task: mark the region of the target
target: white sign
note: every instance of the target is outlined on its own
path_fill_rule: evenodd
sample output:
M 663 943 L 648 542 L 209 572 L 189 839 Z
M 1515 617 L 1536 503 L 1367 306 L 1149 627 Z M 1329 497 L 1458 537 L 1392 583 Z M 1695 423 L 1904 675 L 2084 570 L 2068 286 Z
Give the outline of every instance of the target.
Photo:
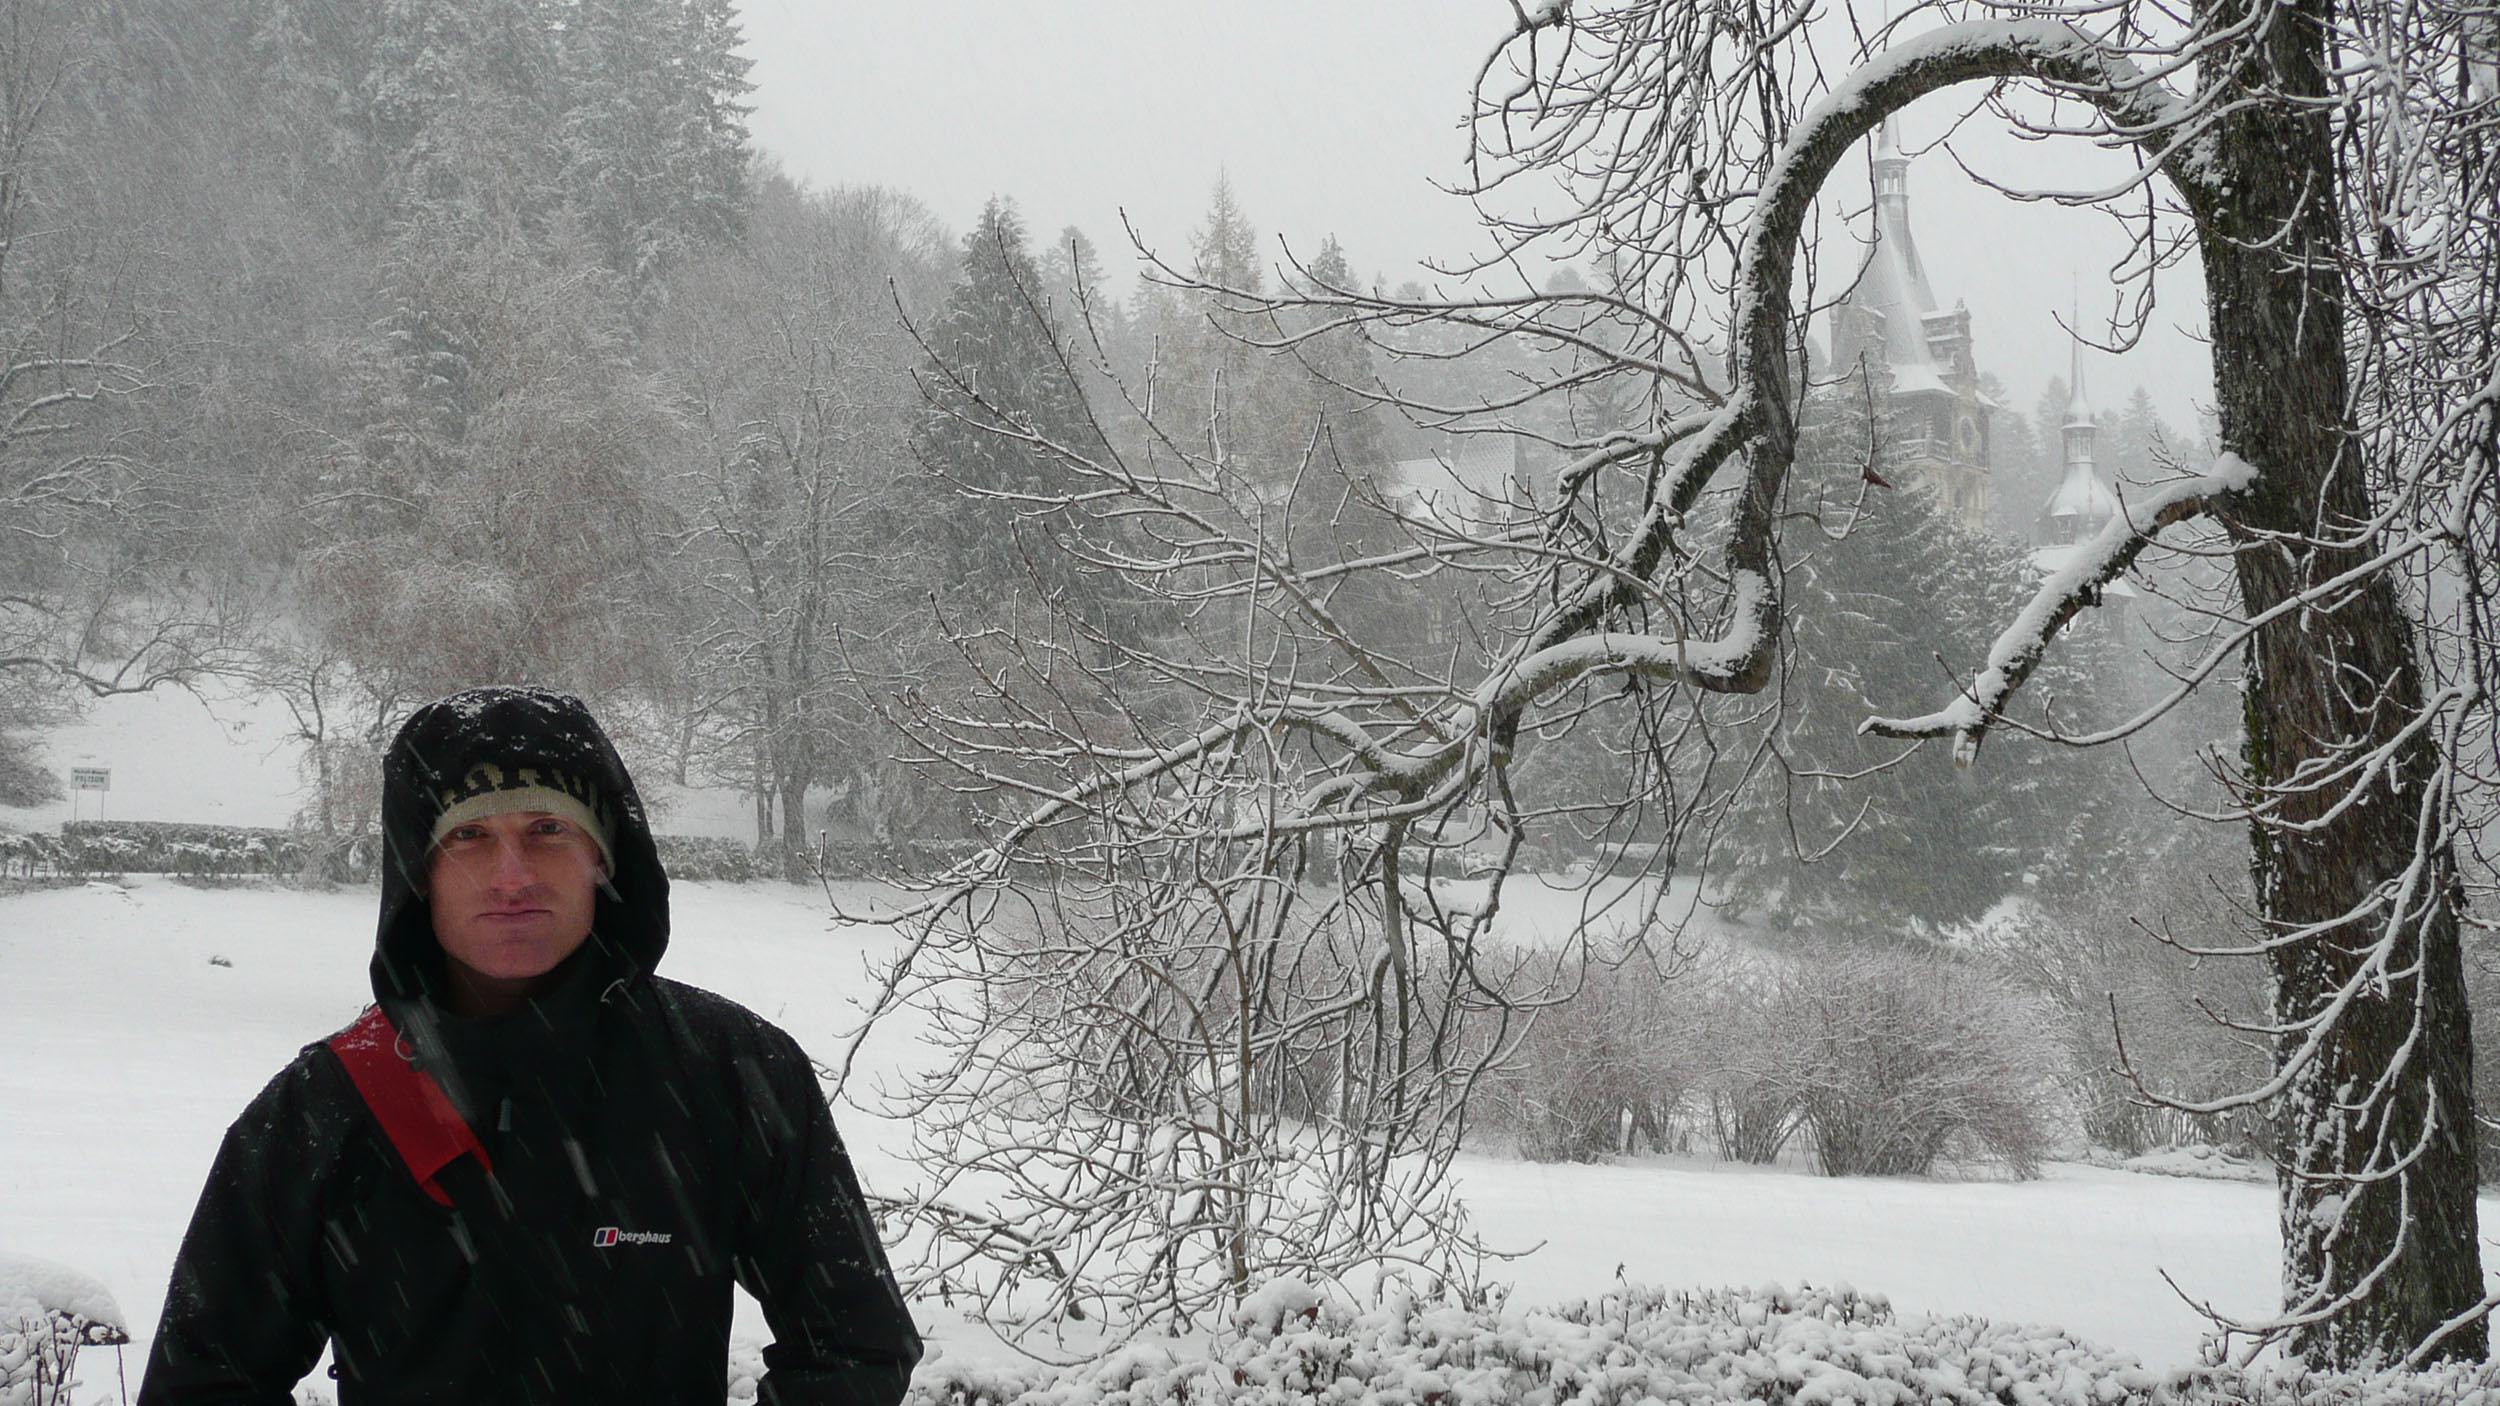
M 72 767 L 71 772 L 72 789 L 82 791 L 109 791 L 110 772 L 109 768 Z

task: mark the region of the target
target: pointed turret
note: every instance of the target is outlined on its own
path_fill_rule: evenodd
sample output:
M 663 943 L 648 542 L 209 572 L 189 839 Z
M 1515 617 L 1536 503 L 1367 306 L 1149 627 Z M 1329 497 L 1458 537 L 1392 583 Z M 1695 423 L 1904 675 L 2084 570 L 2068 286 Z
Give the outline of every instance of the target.
M 2117 501 L 2096 469 L 2097 428 L 2086 393 L 2080 338 L 2070 333 L 2070 392 L 2060 433 L 2063 468 L 2060 482 L 2040 514 L 2040 539 L 2045 548 L 2068 548 L 2097 533 L 2117 510 Z
M 1926 272 L 1913 230 L 1908 185 L 1910 158 L 1903 152 L 1897 121 L 1888 117 L 1873 137 L 1869 160 L 1874 197 L 1873 241 L 1857 279 L 1832 312 L 1831 363 L 1817 372 L 1826 383 L 1854 378 L 1862 367 L 1873 374 L 1886 402 L 1891 460 L 1911 481 L 1932 492 L 1975 531 L 1986 524 L 1989 493 L 1989 414 L 1994 405 L 1981 389 L 1967 306 L 1942 309 Z
M 1834 357 L 1844 370 L 1864 356 L 1887 363 L 1897 381 L 1923 385 L 1935 379 L 1925 322 L 1938 308 L 1911 227 L 1907 187 L 1910 160 L 1900 149 L 1896 121 L 1888 116 L 1876 136 L 1871 161 L 1876 208 L 1873 248 L 1854 288 L 1834 312 Z

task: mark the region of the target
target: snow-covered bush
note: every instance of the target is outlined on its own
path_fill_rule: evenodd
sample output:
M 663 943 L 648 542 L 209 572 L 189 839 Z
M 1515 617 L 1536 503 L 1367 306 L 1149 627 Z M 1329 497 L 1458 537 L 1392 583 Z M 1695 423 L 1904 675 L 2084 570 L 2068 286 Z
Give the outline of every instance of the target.
M 1484 1083 L 1478 1114 L 1481 1123 L 1509 1136 L 1517 1153 L 1528 1160 L 1586 1162 L 1645 1144 L 1653 1151 L 1679 1146 L 1683 1135 L 1682 1108 L 1703 1073 L 1699 1042 L 1703 1001 L 1674 975 L 1641 958 L 1615 964 L 1547 955 L 1539 963 L 1538 981 L 1572 995 L 1558 1004 L 1536 1011 L 1502 1069 Z
M 47 835 L 0 828 L 0 878 L 34 879 L 46 875 L 58 875 L 62 869 L 62 856 L 58 842 Z
M 1682 1145 L 1688 1122 L 1704 1127 L 1728 1160 L 1766 1163 L 1801 1134 L 1828 1175 L 1916 1175 L 1945 1158 L 1990 1158 L 2029 1176 L 2053 1143 L 2063 1110 L 2064 1047 L 2044 1001 L 1982 963 L 1938 953 L 1890 949 L 1843 949 L 1823 943 L 1780 963 L 1738 960 L 1723 951 L 1703 954 L 1697 971 L 1668 978 L 1643 964 L 1611 966 L 1546 958 L 1542 984 L 1570 998 L 1540 1012 L 1479 1099 L 1479 1117 L 1531 1160 L 1590 1160 L 1630 1148 L 1635 1133 L 1659 1150 Z
M 1545 1311 L 1423 1303 L 1395 1294 L 1379 1307 L 1359 1312 L 1299 1281 L 1272 1281 L 1251 1296 L 1212 1343 L 1135 1343 L 1099 1360 L 1072 1367 L 973 1368 L 924 1363 L 905 1400 L 912 1406 L 1473 1406 L 1643 1406 L 1647 1403 L 1760 1403 L 1764 1406 L 2472 1406 L 2500 1406 L 2500 1364 L 2448 1365 L 2426 1373 L 2322 1374 L 2281 1367 L 2153 1372 L 2130 1357 L 2048 1327 L 1961 1316 L 1896 1315 L 1886 1299 L 1842 1286 L 1675 1292 L 1637 1286 Z M 732 1353 L 733 1402 L 752 1401 L 758 1358 Z
M 64 825 L 59 843 L 60 866 L 78 873 L 168 873 L 196 878 L 271 877 L 295 873 L 307 865 L 312 837 L 298 832 L 264 828 L 151 821 L 83 821 Z
M 1704 1044 L 1709 1063 L 1700 1080 L 1711 1136 L 1722 1158 L 1760 1165 L 1776 1161 L 1798 1126 L 1799 1094 L 1788 1074 L 1793 1032 L 1782 1027 L 1774 1010 L 1774 978 L 1770 972 L 1750 965 L 1714 969 L 1705 985 Z
M 2203 959 L 2146 935 L 2148 927 L 2190 945 L 2227 948 L 2252 939 L 2239 930 L 2245 876 L 2218 862 L 2154 871 L 2124 903 L 2097 910 L 2069 904 L 2012 904 L 1971 937 L 1985 957 L 2052 1001 L 2067 1056 L 2065 1093 L 2090 1144 L 2128 1158 L 2166 1147 L 2213 1145 L 2237 1156 L 2271 1162 L 2276 1139 L 2273 1122 L 2262 1109 L 2243 1109 L 2227 1115 L 2194 1115 L 2160 1103 L 2151 1093 L 2189 1102 L 2217 1098 L 2262 1084 L 2271 1068 L 2267 1042 L 2229 1026 L 2221 1016 L 2253 1023 L 2265 1006 L 2264 971 L 2255 962 Z
M 674 835 L 655 835 L 654 839 L 663 867 L 673 880 L 747 882 L 772 869 L 760 868 L 753 846 L 727 838 Z
M 46 1406 L 70 1402 L 79 1351 L 86 1346 L 118 1346 L 130 1341 L 121 1311 L 109 1291 L 92 1278 L 46 1260 L 0 1251 L 0 1406 Z
M 1779 977 L 1769 997 L 1775 1026 L 1785 1033 L 1777 1077 L 1795 1096 L 1799 1121 L 1826 1175 L 1917 1175 L 1947 1156 L 1982 1154 L 2001 1161 L 2020 1175 L 2032 1175 L 2054 1139 L 2062 1056 L 2047 1003 L 1975 963 L 1946 955 L 1904 950 L 1843 951 L 1790 968 Z

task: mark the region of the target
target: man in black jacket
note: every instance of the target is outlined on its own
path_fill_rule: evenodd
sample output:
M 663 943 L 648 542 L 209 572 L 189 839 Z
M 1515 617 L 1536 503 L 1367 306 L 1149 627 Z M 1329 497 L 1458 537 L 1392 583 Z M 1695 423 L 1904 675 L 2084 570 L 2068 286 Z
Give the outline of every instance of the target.
M 652 974 L 668 943 L 667 882 L 631 778 L 580 700 L 533 688 L 468 690 L 418 710 L 384 758 L 382 914 L 370 973 L 379 1008 L 331 1040 L 306 1047 L 229 1129 L 181 1248 L 140 1394 L 142 1406 L 286 1400 L 329 1342 L 342 1405 L 723 1401 L 733 1278 L 759 1299 L 774 1337 L 758 1393 L 764 1402 L 884 1405 L 898 1401 L 921 1350 L 808 1059 L 789 1035 L 730 1001 Z M 442 1138 L 412 1137 L 409 1108 L 435 1109 Z

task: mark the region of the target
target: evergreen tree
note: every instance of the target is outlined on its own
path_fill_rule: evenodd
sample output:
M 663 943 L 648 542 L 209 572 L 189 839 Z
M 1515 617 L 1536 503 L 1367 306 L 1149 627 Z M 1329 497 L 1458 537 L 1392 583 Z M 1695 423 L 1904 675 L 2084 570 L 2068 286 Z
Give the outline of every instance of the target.
M 1136 386 L 1144 361 L 1131 313 L 1112 289 L 1092 241 L 1073 224 L 1062 229 L 1041 274 L 1054 325 L 1059 329 L 1085 398 L 1101 424 L 1118 427 L 1128 422 L 1123 396 L 1127 388 Z
M 1296 345 L 1290 366 L 1282 369 L 1285 384 L 1278 398 L 1285 402 L 1291 416 L 1283 433 L 1297 447 L 1317 442 L 1322 461 L 1356 474 L 1374 473 L 1389 460 L 1376 406 L 1357 391 L 1376 385 L 1370 346 L 1357 328 L 1337 327 L 1317 332 Z M 1337 238 L 1328 237 L 1307 269 L 1311 281 L 1321 288 L 1344 289 L 1355 287 L 1358 281 Z M 1305 329 L 1323 327 L 1328 317 L 1323 309 L 1301 314 Z
M 582 0 L 567 30 L 567 65 L 577 92 L 563 121 L 564 186 L 608 266 L 638 291 L 691 247 L 734 238 L 743 227 L 747 202 L 746 60 L 736 52 L 740 33 L 728 0 Z
M 1056 500 L 1079 485 L 1064 462 L 1023 435 L 1093 456 L 1103 450 L 1078 386 L 1067 372 L 1045 301 L 1044 281 L 1027 247 L 1023 225 L 1011 202 L 993 198 L 963 242 L 959 274 L 927 339 L 931 359 L 920 377 L 929 406 L 912 438 L 912 451 L 924 467 L 957 490 L 958 501 L 940 503 L 950 578 L 983 603 L 1014 597 L 1034 577 L 1065 606 L 1096 616 L 1092 578 L 1064 548 L 1081 534 L 1077 516 Z
M 2008 736 L 1993 745 L 1984 781 L 1933 746 L 1902 757 L 1902 745 L 1857 734 L 1863 718 L 1932 697 L 1940 680 L 1965 676 L 2036 585 L 2027 547 L 1963 529 L 1954 514 L 1914 481 L 1886 490 L 1863 479 L 1865 445 L 1883 440 L 1885 388 L 1878 385 L 1871 426 L 1862 394 L 1818 396 L 1801 428 L 1784 557 L 1790 648 L 1768 750 L 1732 804 L 1716 858 L 1729 902 L 1793 921 L 1891 931 L 1931 930 L 1974 919 L 2000 899 L 2047 878 L 2042 866 L 2053 854 L 2070 863 L 2115 842 L 2119 794 L 2102 759 Z M 2092 662 L 2070 646 L 2034 679 L 2066 728 L 2100 717 L 2102 704 Z
M 1276 404 L 1275 361 L 1246 339 L 1272 338 L 1274 326 L 1260 315 L 1228 307 L 1218 288 L 1253 296 L 1265 289 L 1257 234 L 1235 197 L 1227 177 L 1219 175 L 1205 221 L 1192 237 L 1192 277 L 1207 287 L 1184 292 L 1172 308 L 1157 310 L 1167 318 L 1159 345 L 1158 421 L 1172 439 L 1217 464 L 1248 496 L 1271 495 L 1289 472 L 1299 446 L 1290 439 L 1291 411 Z
M 556 158 L 545 138 L 568 103 L 547 0 L 389 0 L 381 6 L 363 88 L 371 115 L 364 125 L 374 149 L 367 163 L 381 178 L 377 213 L 392 224 L 420 214 L 436 219 L 454 214 L 478 223 L 513 218 L 534 226 L 551 214 L 555 201 Z
M 2098 444 L 2102 461 L 2114 487 L 2121 483 L 2149 484 L 2167 476 L 2166 465 L 2176 464 L 2188 446 L 2161 416 L 2147 390 L 2140 385 L 2134 388 L 2113 422 L 2109 423 Z
M 1989 419 L 1990 473 L 1991 477 L 1989 527 L 1997 535 L 2021 541 L 2031 541 L 2039 509 L 2056 487 L 2058 465 L 2054 451 L 2055 427 L 2033 419 L 2012 408 L 2010 393 L 1994 375 L 1982 375 L 1980 389 L 1995 405 Z

